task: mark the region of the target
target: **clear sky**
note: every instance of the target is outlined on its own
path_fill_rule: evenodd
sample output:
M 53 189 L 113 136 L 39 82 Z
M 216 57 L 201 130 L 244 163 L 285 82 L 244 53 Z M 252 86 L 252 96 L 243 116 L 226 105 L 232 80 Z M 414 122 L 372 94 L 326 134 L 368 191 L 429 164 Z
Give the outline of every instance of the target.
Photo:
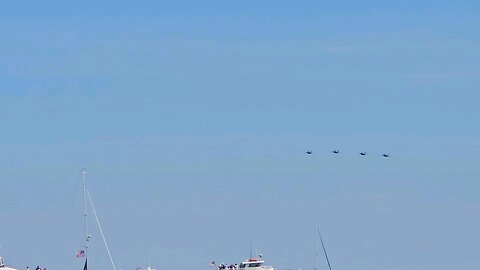
M 150 263 L 160 270 L 176 268 L 207 269 L 210 261 L 236 263 L 248 256 L 250 243 L 271 264 L 280 268 L 314 268 L 314 221 L 320 224 L 334 270 L 473 269 L 480 265 L 480 216 L 480 125 L 479 94 L 480 78 L 480 3 L 473 1 L 317 1 L 226 0 L 220 1 L 58 1 L 2 1 L 0 8 L 0 250 L 7 263 L 21 269 L 38 265 L 54 270 L 80 270 L 83 264 L 74 254 L 81 247 L 83 234 L 81 168 L 87 167 L 90 188 L 118 269 L 129 270 Z M 92 239 L 90 269 L 109 269 L 109 262 L 97 229 L 91 221 Z M 342 151 L 338 156 L 330 153 L 336 147 Z M 391 153 L 391 159 L 380 158 L 383 153 Z M 367 157 L 359 157 L 359 151 L 368 151 Z M 314 150 L 314 155 L 304 155 L 305 150 Z M 328 267 L 322 259 L 320 268 Z

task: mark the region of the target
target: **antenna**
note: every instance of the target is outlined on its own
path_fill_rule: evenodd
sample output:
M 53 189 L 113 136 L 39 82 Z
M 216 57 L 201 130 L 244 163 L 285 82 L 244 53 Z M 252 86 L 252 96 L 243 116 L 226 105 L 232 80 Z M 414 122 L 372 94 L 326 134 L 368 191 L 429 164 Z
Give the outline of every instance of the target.
M 250 257 L 248 258 L 253 258 L 252 251 L 252 242 L 250 242 Z

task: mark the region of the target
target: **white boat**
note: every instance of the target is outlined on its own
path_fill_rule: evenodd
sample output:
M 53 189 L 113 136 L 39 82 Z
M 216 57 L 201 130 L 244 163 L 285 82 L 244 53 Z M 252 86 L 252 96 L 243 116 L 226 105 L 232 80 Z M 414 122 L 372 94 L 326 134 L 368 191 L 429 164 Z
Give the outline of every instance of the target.
M 4 262 L 2 257 L 0 257 L 0 270 L 17 270 L 17 269 L 5 266 Z
M 272 266 L 266 266 L 264 265 L 264 261 L 261 257 L 259 258 L 251 258 L 241 263 L 238 268 L 240 269 L 259 270 L 274 270 L 274 267 Z
M 268 266 L 264 265 L 264 261 L 260 255 L 259 258 L 250 258 L 244 261 L 239 264 L 233 264 L 227 265 L 223 264 L 223 263 L 218 266 L 218 270 L 274 270 L 274 266 Z M 211 263 L 214 264 L 214 262 Z

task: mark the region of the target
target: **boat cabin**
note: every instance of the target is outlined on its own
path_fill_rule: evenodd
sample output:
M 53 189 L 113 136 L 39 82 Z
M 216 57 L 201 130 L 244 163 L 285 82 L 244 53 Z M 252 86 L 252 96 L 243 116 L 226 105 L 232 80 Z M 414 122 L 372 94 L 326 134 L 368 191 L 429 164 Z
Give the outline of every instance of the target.
M 4 266 L 3 258 L 1 256 L 0 258 L 0 268 L 3 268 Z
M 261 268 L 264 262 L 263 260 L 255 258 L 251 258 L 241 263 L 239 266 L 240 269 L 246 269 L 257 268 Z

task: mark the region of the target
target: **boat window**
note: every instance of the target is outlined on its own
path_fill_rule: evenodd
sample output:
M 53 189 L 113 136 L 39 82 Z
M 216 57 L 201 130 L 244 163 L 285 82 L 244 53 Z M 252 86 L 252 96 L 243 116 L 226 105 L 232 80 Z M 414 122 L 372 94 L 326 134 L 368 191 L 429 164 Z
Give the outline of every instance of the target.
M 258 267 L 262 264 L 258 263 L 253 263 L 248 266 L 250 267 Z
M 240 266 L 240 268 L 245 268 L 245 264 L 241 263 Z

